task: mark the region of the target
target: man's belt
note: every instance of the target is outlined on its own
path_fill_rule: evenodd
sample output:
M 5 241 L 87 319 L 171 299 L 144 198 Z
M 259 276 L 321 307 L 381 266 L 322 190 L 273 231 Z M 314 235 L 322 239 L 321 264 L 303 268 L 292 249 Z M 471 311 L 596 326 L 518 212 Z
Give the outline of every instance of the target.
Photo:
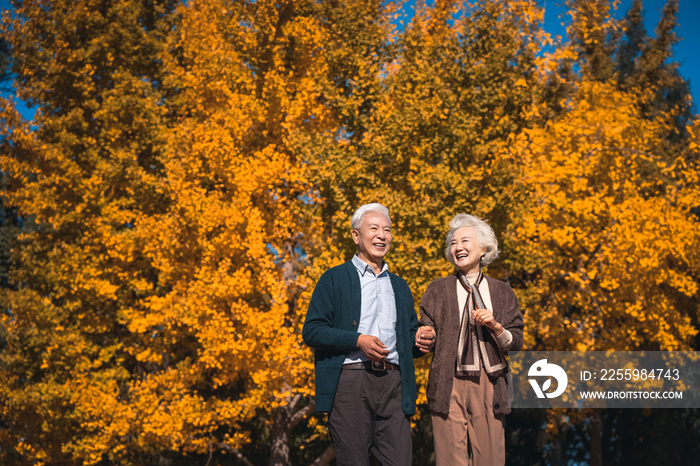
M 373 362 L 375 361 L 365 361 L 361 362 L 353 363 L 343 365 L 342 370 L 359 370 L 382 371 L 399 371 L 399 366 L 385 361 Z

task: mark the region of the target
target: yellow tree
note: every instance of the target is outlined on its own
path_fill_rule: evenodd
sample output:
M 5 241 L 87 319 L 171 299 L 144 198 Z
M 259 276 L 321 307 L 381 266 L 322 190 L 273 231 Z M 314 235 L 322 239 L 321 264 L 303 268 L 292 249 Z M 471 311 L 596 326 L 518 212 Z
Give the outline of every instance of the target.
M 640 116 L 639 97 L 616 91 L 611 85 L 583 81 L 567 114 L 543 127 L 525 131 L 509 155 L 524 162 L 523 176 L 519 184 L 528 197 L 526 206 L 512 224 L 511 233 L 518 249 L 516 262 L 524 280 L 529 320 L 539 323 L 527 334 L 529 348 L 581 350 L 688 350 L 697 332 L 698 254 L 700 236 L 692 209 L 700 204 L 696 162 L 689 145 L 685 156 L 669 162 L 657 151 L 664 146 L 663 135 L 671 121 L 650 121 Z
M 677 258 L 676 244 L 698 243 L 693 233 L 692 194 L 696 183 L 688 139 L 684 139 L 685 129 L 677 127 L 687 112 L 688 101 L 677 103 L 672 94 L 659 98 L 660 93 L 649 86 L 633 87 L 626 81 L 654 60 L 656 76 L 665 72 L 664 60 L 651 59 L 655 55 L 671 56 L 669 33 L 673 22 L 660 26 L 658 39 L 644 43 L 644 57 L 637 57 L 632 71 L 611 65 L 624 63 L 626 47 L 640 46 L 644 37 L 633 39 L 636 33 L 632 26 L 641 7 L 639 1 L 628 15 L 627 36 L 615 58 L 610 55 L 617 42 L 618 25 L 611 15 L 620 2 L 605 0 L 579 0 L 567 2 L 572 19 L 567 31 L 580 73 L 578 89 L 562 101 L 566 112 L 541 128 L 521 135 L 518 149 L 509 153 L 514 167 L 524 166 L 517 192 L 524 197 L 519 202 L 523 207 L 512 223 L 504 246 L 513 252 L 511 278 L 527 308 L 526 322 L 530 322 L 526 343 L 533 349 L 569 350 L 616 349 L 692 349 L 698 325 L 696 305 L 697 259 L 683 245 Z M 573 412 L 564 424 L 590 417 L 582 429 L 589 429 L 591 464 L 602 464 L 601 425 L 605 412 Z M 550 434 L 559 428 L 556 413 L 550 413 Z M 674 194 L 684 190 L 685 202 L 677 204 Z M 672 1 L 663 13 L 672 16 Z M 668 78 L 657 82 L 661 88 L 669 84 Z M 681 237 L 675 237 L 675 228 L 683 229 Z M 631 92 L 615 92 L 617 86 Z
M 37 231 L 24 235 L 16 253 L 20 266 L 13 274 L 15 288 L 4 295 L 2 370 L 10 383 L 2 387 L 3 442 L 24 462 L 91 464 L 107 461 L 123 464 L 151 464 L 162 461 L 188 462 L 186 455 L 210 456 L 231 452 L 245 462 L 289 463 L 290 430 L 312 410 L 310 353 L 298 337 L 309 283 L 324 265 L 340 259 L 329 254 L 299 275 L 302 264 L 324 249 L 319 218 L 302 214 L 320 203 L 318 192 L 307 182 L 310 156 L 333 144 L 368 112 L 354 70 L 369 68 L 375 94 L 381 68 L 367 64 L 389 24 L 382 2 L 255 2 L 233 1 L 188 2 L 173 10 L 174 2 L 88 1 L 79 2 L 23 2 L 5 23 L 4 33 L 13 46 L 21 96 L 39 105 L 43 112 L 32 129 L 8 109 L 4 114 L 12 144 L 6 144 L 2 164 L 15 185 L 7 199 L 40 224 Z M 261 450 L 260 430 L 269 434 L 271 454 Z M 252 440 L 254 444 L 248 460 L 242 451 Z
M 0 405 L 3 427 L 0 431 L 3 460 L 13 464 L 73 464 L 100 460 L 87 457 L 80 444 L 94 432 L 77 406 L 82 401 L 83 387 L 117 386 L 127 382 L 133 366 L 128 349 L 132 342 L 120 314 L 139 297 L 132 284 L 150 280 L 153 270 L 138 251 L 133 225 L 141 217 L 168 207 L 158 191 L 162 140 L 161 68 L 154 58 L 159 49 L 159 40 L 169 29 L 168 20 L 173 1 L 15 1 L 14 18 L 3 16 L 2 35 L 11 46 L 17 96 L 38 106 L 39 112 L 31 126 L 20 119 L 9 101 L 2 104 L 3 134 L 2 170 L 11 182 L 4 201 L 17 207 L 20 215 L 37 226 L 21 235 L 13 251 L 16 266 L 10 274 L 11 287 L 3 291 L 0 323 L 4 328 L 3 348 L 0 354 Z
M 526 130 L 507 153 L 514 165 L 523 163 L 517 190 L 522 197 L 522 208 L 517 211 L 509 230 L 508 244 L 511 251 L 511 280 L 518 288 L 527 323 L 526 344 L 529 349 L 582 351 L 597 350 L 688 350 L 693 348 L 698 331 L 698 284 L 700 276 L 700 234 L 697 215 L 693 213 L 700 203 L 697 157 L 697 127 L 689 128 L 693 135 L 681 157 L 669 160 L 665 136 L 674 125 L 673 115 L 652 120 L 644 117 L 642 107 L 654 96 L 651 92 L 638 96 L 617 91 L 614 83 L 598 83 L 583 79 L 569 103 L 569 112 L 540 128 Z M 590 414 L 591 463 L 602 464 L 601 433 L 601 412 Z M 551 431 L 557 431 L 556 413 L 550 413 Z
M 503 231 L 508 221 L 510 196 L 505 187 L 512 183 L 514 173 L 509 166 L 500 163 L 498 155 L 508 136 L 533 123 L 528 111 L 534 101 L 545 115 L 557 87 L 547 82 L 544 71 L 554 67 L 559 58 L 539 56 L 542 46 L 551 41 L 540 29 L 541 11 L 536 2 L 485 0 L 477 2 L 441 1 L 417 9 L 416 16 L 388 49 L 387 62 L 358 68 L 358 80 L 369 90 L 381 72 L 380 92 L 364 99 L 371 106 L 361 124 L 340 135 L 332 150 L 315 154 L 312 179 L 316 182 L 323 200 L 320 205 L 333 241 L 349 252 L 353 249 L 344 236 L 349 206 L 374 201 L 386 202 L 392 213 L 397 236 L 396 247 L 390 258 L 397 271 L 405 276 L 419 297 L 428 282 L 450 269 L 442 257 L 445 227 L 452 215 L 466 210 L 488 217 Z
M 314 228 L 313 222 L 300 215 L 301 206 L 315 198 L 305 182 L 305 166 L 298 164 L 299 132 L 324 130 L 329 120 L 319 96 L 317 77 L 326 73 L 321 51 L 325 33 L 312 2 L 221 2 L 191 2 L 179 8 L 178 37 L 168 44 L 176 53 L 162 57 L 170 76 L 163 86 L 175 92 L 168 102 L 174 121 L 162 159 L 164 177 L 157 191 L 171 201 L 167 211 L 140 218 L 134 228 L 142 253 L 157 272 L 155 279 L 134 284 L 144 297 L 121 311 L 121 318 L 135 341 L 128 350 L 141 369 L 125 385 L 85 386 L 79 409 L 88 414 L 86 422 L 95 432 L 80 444 L 90 459 L 107 453 L 119 459 L 120 452 L 158 450 L 206 454 L 223 450 L 250 462 L 240 451 L 251 439 L 250 422 L 261 412 L 270 414 L 271 445 L 270 464 L 289 464 L 289 433 L 314 407 L 308 400 L 312 365 L 299 336 L 302 309 L 295 305 L 299 287 L 294 269 L 306 231 Z
M 414 19 L 397 39 L 397 57 L 387 68 L 384 90 L 372 113 L 366 132 L 348 145 L 348 150 L 359 155 L 351 184 L 359 203 L 377 200 L 385 203 L 392 212 L 396 241 L 388 260 L 394 270 L 409 282 L 417 304 L 430 281 L 450 272 L 451 268 L 442 254 L 447 223 L 456 213 L 467 211 L 490 219 L 499 232 L 504 230 L 509 217 L 510 193 L 507 188 L 513 180 L 511 167 L 501 163 L 498 154 L 508 135 L 530 124 L 526 111 L 533 103 L 544 100 L 545 86 L 539 79 L 537 55 L 546 39 L 539 27 L 540 9 L 533 1 L 508 2 L 487 0 L 478 2 L 439 1 L 418 10 Z M 418 385 L 424 389 L 430 360 L 418 361 Z
M 180 7 L 177 39 L 168 44 L 173 54 L 162 57 L 169 75 L 163 87 L 173 90 L 168 103 L 173 120 L 163 157 L 163 178 L 158 192 L 171 201 L 167 211 L 141 218 L 135 227 L 142 252 L 157 272 L 156 279 L 136 285 L 144 297 L 122 312 L 125 325 L 135 340 L 129 354 L 139 362 L 142 372 L 133 374 L 127 386 L 88 387 L 80 405 L 95 433 L 80 446 L 95 458 L 107 451 L 117 459 L 119 452 L 158 450 L 207 454 L 220 450 L 233 453 L 245 462 L 260 462 L 265 454 L 253 438 L 261 434 L 251 428 L 261 417 L 270 436 L 269 464 L 289 464 L 291 429 L 312 411 L 310 351 L 302 344 L 299 331 L 306 307 L 297 303 L 318 266 L 298 275 L 302 253 L 307 261 L 317 248 L 321 223 L 315 217 L 303 215 L 319 197 L 308 181 L 307 152 L 321 149 L 314 145 L 314 135 L 338 132 L 337 112 L 328 100 L 348 98 L 340 89 L 346 76 L 337 77 L 344 44 L 333 37 L 349 21 L 342 14 L 349 9 L 357 16 L 366 16 L 366 5 L 381 13 L 378 1 L 337 5 L 313 2 L 193 2 Z M 102 414 L 98 408 L 107 404 L 112 408 Z M 252 439 L 256 448 L 245 449 Z
M 305 178 L 306 167 L 299 163 L 299 132 L 324 130 L 331 120 L 319 98 L 318 78 L 326 72 L 321 48 L 326 35 L 311 2 L 209 2 L 182 5 L 178 39 L 171 46 L 179 51 L 165 63 L 172 76 L 167 85 L 178 89 L 178 98 L 172 102 L 175 122 L 164 161 L 166 176 L 162 189 L 174 203 L 169 211 L 143 221 L 140 231 L 144 252 L 160 272 L 154 296 L 130 310 L 128 328 L 142 338 L 138 357 L 156 368 L 147 379 L 135 380 L 130 387 L 135 406 L 134 416 L 141 416 L 141 429 L 168 448 L 202 453 L 222 449 L 243 457 L 241 450 L 251 439 L 250 423 L 262 410 L 271 430 L 270 464 L 289 464 L 289 431 L 314 408 L 308 401 L 312 368 L 299 333 L 303 312 L 296 304 L 300 283 L 295 269 L 306 232 L 314 227 L 314 221 L 301 216 L 303 204 L 314 200 Z M 111 440 L 124 433 L 113 432 Z M 121 429 L 131 430 L 129 421 Z

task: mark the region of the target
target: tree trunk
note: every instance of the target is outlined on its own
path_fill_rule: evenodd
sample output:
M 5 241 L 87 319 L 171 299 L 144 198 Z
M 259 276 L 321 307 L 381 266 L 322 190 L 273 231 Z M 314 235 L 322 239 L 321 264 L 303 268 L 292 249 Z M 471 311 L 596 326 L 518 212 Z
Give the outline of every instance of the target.
M 313 412 L 315 405 L 315 400 L 311 399 L 308 405 L 294 412 L 296 405 L 301 399 L 301 395 L 296 394 L 292 397 L 287 405 L 280 406 L 273 411 L 273 424 L 271 434 L 272 442 L 269 466 L 291 466 L 290 459 L 289 437 L 292 430 L 300 421 L 304 419 Z M 326 465 L 335 455 L 334 450 L 332 454 L 325 462 L 317 463 L 320 465 Z M 327 449 L 314 464 L 327 455 L 329 449 Z
M 589 466 L 603 466 L 602 451 L 602 429 L 601 410 L 595 408 L 589 418 L 590 423 L 589 432 L 590 439 L 589 440 L 589 449 L 590 459 Z
M 271 434 L 272 443 L 269 466 L 290 466 L 290 462 L 289 433 L 291 429 L 289 406 L 280 406 L 274 410 L 274 419 Z
M 563 463 L 563 458 L 562 454 L 564 450 L 563 445 L 565 442 L 565 433 L 560 426 L 559 432 L 550 442 L 549 458 L 549 462 L 550 466 L 561 466 Z

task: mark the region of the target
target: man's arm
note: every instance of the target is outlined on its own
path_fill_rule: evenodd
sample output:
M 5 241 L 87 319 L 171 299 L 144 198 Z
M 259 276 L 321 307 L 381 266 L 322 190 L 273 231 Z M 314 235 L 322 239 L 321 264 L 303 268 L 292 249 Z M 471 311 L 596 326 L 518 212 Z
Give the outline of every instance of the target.
M 416 338 L 416 348 L 422 353 L 426 353 L 433 350 L 435 345 L 436 337 L 435 327 L 433 314 L 434 304 L 434 299 L 431 286 L 429 285 L 421 300 L 421 304 L 419 309 L 421 318 L 418 322 L 420 326 Z
M 407 307 L 407 312 L 410 316 L 409 321 L 410 341 L 414 343 L 412 350 L 413 358 L 421 357 L 431 350 L 434 344 L 435 334 L 433 328 L 423 327 L 419 327 L 418 320 L 415 310 L 412 295 L 407 285 L 406 286 L 406 291 L 411 297 L 410 302 L 410 306 Z M 419 334 L 421 338 L 419 342 Z
M 334 320 L 341 311 L 335 307 L 332 278 L 329 273 L 325 273 L 319 280 L 313 294 L 306 316 L 302 332 L 303 341 L 310 347 L 318 350 L 343 352 L 354 351 L 357 347 L 359 334 L 355 331 L 344 330 L 334 327 Z

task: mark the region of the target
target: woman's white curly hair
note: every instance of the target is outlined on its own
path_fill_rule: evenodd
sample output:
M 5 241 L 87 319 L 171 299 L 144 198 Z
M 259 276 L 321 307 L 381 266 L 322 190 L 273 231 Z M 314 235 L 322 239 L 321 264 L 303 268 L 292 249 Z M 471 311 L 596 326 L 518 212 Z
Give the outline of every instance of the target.
M 453 218 L 449 224 L 450 229 L 447 235 L 446 242 L 445 256 L 454 266 L 454 260 L 450 251 L 450 245 L 456 230 L 463 227 L 470 227 L 474 228 L 479 245 L 487 251 L 481 259 L 480 264 L 482 267 L 490 264 L 499 256 L 498 241 L 491 226 L 483 220 L 477 217 L 463 213 L 459 213 Z

